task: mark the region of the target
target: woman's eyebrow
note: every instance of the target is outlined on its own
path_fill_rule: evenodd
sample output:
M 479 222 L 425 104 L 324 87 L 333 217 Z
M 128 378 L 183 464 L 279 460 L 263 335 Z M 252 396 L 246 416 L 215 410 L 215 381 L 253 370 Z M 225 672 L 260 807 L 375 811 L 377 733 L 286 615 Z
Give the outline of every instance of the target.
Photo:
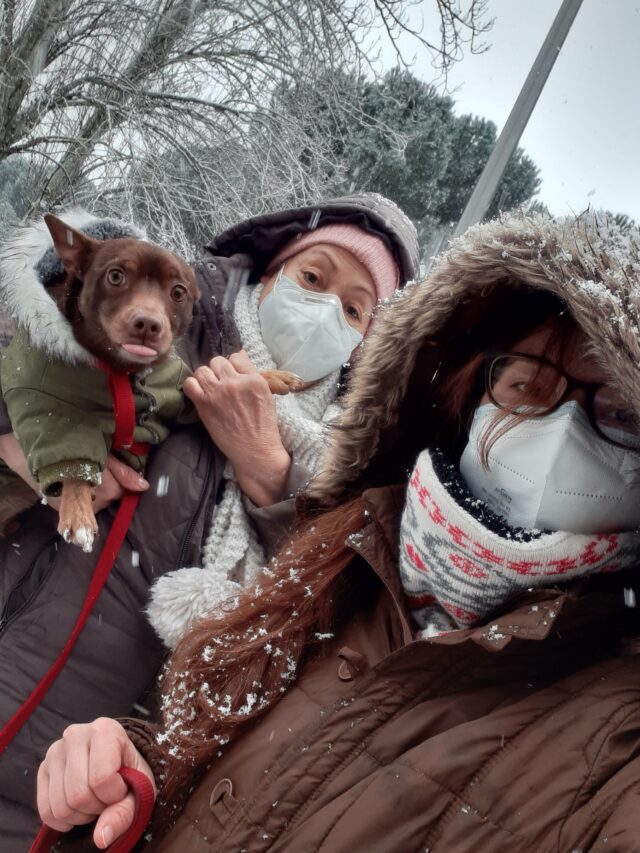
M 335 263 L 332 258 L 330 254 L 321 248 L 317 248 L 314 254 L 320 255 L 329 263 L 332 272 L 336 272 L 337 268 Z
M 315 251 L 315 255 L 320 255 L 330 266 L 332 272 L 337 272 L 337 267 L 331 255 L 319 246 Z M 372 296 L 371 291 L 367 286 L 356 281 L 351 285 L 350 285 L 353 291 L 360 291 L 375 302 L 377 300 Z
M 352 290 L 361 292 L 375 302 L 375 298 L 371 292 L 371 289 L 364 284 L 356 282 L 351 285 Z

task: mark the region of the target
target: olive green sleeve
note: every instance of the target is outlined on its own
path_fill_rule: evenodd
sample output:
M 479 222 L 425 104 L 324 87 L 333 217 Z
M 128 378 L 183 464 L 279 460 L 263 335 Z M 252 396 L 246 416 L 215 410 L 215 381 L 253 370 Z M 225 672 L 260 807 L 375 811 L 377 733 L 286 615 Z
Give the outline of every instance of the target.
M 70 365 L 55 361 L 49 354 L 31 345 L 25 330 L 19 328 L 1 360 L 0 371 L 3 395 L 13 430 L 27 459 L 29 469 L 46 496 L 57 496 L 63 480 L 80 479 L 98 485 L 105 466 L 114 426 L 106 380 L 92 368 L 82 365 Z
M 40 390 L 15 387 L 5 392 L 5 399 L 14 432 L 27 459 L 29 470 L 38 482 L 43 494 L 53 497 L 59 495 L 63 480 L 80 479 L 98 486 L 105 466 L 111 439 L 112 424 L 104 416 L 82 410 L 70 403 Z

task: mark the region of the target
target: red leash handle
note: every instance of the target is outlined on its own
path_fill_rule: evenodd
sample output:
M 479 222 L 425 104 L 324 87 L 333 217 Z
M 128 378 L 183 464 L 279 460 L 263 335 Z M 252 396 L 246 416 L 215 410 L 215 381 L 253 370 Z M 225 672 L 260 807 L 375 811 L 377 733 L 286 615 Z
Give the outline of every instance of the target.
M 124 834 L 106 849 L 106 853 L 130 853 L 141 837 L 149 822 L 153 809 L 155 797 L 152 783 L 146 775 L 140 771 L 130 768 L 121 768 L 120 774 L 134 795 L 134 816 L 132 824 Z M 54 845 L 64 834 L 43 824 L 28 853 L 49 853 Z

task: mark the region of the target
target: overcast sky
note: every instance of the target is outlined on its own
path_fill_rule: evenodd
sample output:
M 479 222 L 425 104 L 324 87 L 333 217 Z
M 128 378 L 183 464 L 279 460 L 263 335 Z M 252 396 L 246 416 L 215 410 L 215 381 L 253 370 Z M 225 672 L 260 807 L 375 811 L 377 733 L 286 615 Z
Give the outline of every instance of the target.
M 640 222 L 640 0 L 584 0 L 520 142 L 540 169 L 542 184 L 539 196 L 555 215 L 579 211 L 589 204 L 627 214 Z M 494 120 L 500 131 L 560 6 L 562 0 L 488 0 L 488 14 L 496 20 L 486 39 L 490 50 L 479 56 L 468 55 L 452 69 L 449 78 L 458 113 L 474 113 Z M 422 0 L 421 9 L 427 29 L 433 33 L 438 21 L 434 0 Z M 420 57 L 412 69 L 419 76 L 433 81 L 433 68 Z

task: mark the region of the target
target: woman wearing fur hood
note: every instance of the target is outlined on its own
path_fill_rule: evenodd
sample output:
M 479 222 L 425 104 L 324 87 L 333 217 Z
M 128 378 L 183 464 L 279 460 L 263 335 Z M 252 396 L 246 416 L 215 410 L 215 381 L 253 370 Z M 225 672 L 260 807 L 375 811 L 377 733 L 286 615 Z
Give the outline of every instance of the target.
M 146 473 L 148 483 L 110 576 L 64 670 L 2 757 L 0 776 L 0 845 L 4 851 L 22 851 L 38 823 L 33 808 L 34 774 L 47 746 L 69 723 L 105 714 L 149 713 L 141 696 L 151 687 L 166 651 L 144 615 L 151 588 L 150 620 L 160 637 L 172 646 L 193 619 L 250 582 L 294 517 L 292 495 L 309 480 L 316 467 L 327 423 L 338 413 L 342 365 L 368 332 L 374 308 L 416 273 L 418 252 L 415 228 L 396 206 L 380 196 L 364 193 L 308 207 L 267 214 L 242 222 L 215 239 L 195 268 L 201 296 L 187 334 L 178 343 L 179 353 L 195 373 L 184 385 L 204 424 L 177 430 L 151 453 Z M 9 720 L 50 667 L 69 636 L 115 509 L 111 505 L 98 514 L 100 533 L 92 555 L 59 539 L 53 509 L 38 505 L 20 518 L 19 529 L 1 545 L 0 724 Z M 0 274 L 6 305 L 33 345 L 62 361 L 86 365 L 88 355 L 74 340 L 46 290 L 64 274 L 43 223 L 20 231 L 3 252 Z M 308 382 L 305 391 L 275 401 L 257 371 L 275 367 L 295 372 Z M 66 222 L 96 238 L 125 236 L 120 225 L 77 213 L 60 215 Z M 2 446 L 16 444 L 6 417 L 0 427 Z M 106 497 L 117 497 L 121 487 L 112 479 Z M 128 475 L 115 465 L 116 478 Z M 104 489 L 97 499 L 105 505 Z
M 429 850 L 450 853 L 520 851 L 637 850 L 640 831 L 637 791 L 640 774 L 640 660 L 636 653 L 640 622 L 635 604 L 640 546 L 640 234 L 621 231 L 606 218 L 586 215 L 570 221 L 517 217 L 476 227 L 454 242 L 427 280 L 400 294 L 379 320 L 352 378 L 346 406 L 304 505 L 309 522 L 262 575 L 258 587 L 194 627 L 175 650 L 164 684 L 160 724 L 104 720 L 71 729 L 51 747 L 39 772 L 38 803 L 42 819 L 59 831 L 94 822 L 93 841 L 102 849 L 130 825 L 133 807 L 117 768 L 136 767 L 153 779 L 158 798 L 145 849 L 159 851 Z

